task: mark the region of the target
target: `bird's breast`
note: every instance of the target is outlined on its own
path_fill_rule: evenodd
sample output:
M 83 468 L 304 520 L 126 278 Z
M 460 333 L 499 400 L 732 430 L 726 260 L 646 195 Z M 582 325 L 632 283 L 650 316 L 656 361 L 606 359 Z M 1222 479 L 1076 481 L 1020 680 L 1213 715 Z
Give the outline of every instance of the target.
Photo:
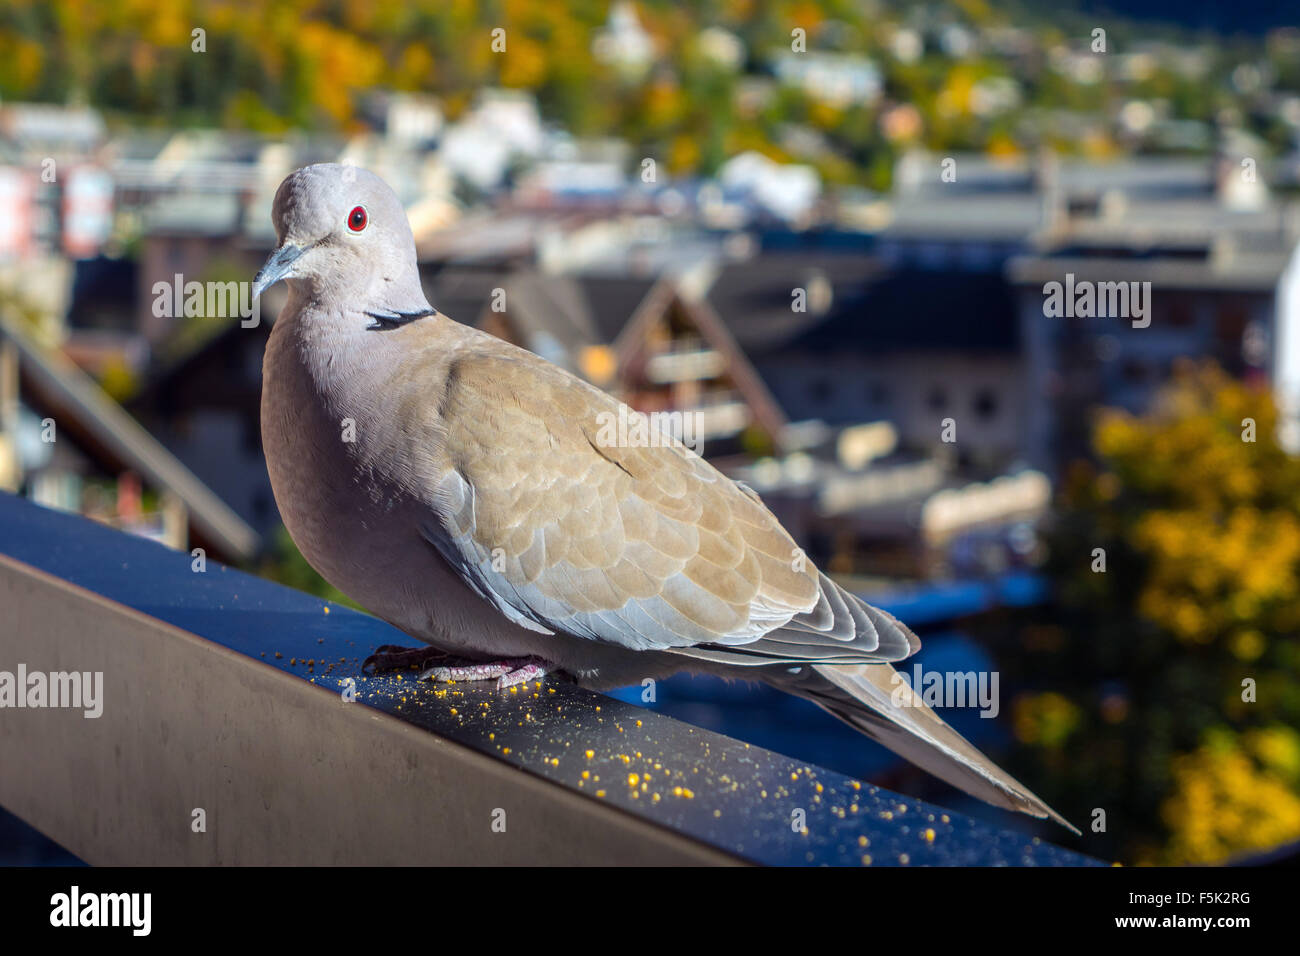
M 327 581 L 367 609 L 418 638 L 454 651 L 519 656 L 536 652 L 535 638 L 487 608 L 420 535 L 420 525 L 439 519 L 430 500 L 413 483 L 408 469 L 393 463 L 401 458 L 387 417 L 344 389 L 330 386 L 286 337 L 277 342 L 274 333 L 264 359 L 261 413 L 264 452 L 276 502 L 289 535 L 305 558 Z M 436 484 L 436 473 L 424 476 Z

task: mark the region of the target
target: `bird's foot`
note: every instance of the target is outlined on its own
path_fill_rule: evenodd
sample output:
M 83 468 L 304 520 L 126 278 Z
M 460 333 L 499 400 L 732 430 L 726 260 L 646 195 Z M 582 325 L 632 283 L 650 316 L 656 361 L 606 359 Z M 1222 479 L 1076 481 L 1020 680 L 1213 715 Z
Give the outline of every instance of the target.
M 474 662 L 457 665 L 441 665 L 428 668 L 419 675 L 419 679 L 430 679 L 437 682 L 497 680 L 497 690 L 503 690 L 535 680 L 540 680 L 547 675 L 547 663 L 538 658 L 526 657 L 489 662 Z
M 502 690 L 546 677 L 549 671 L 548 663 L 540 658 L 530 657 L 483 662 L 457 657 L 429 646 L 410 648 L 394 645 L 382 645 L 362 663 L 362 672 L 368 675 L 407 669 L 415 669 L 420 671 L 416 679 L 443 682 L 497 680 L 497 689 Z

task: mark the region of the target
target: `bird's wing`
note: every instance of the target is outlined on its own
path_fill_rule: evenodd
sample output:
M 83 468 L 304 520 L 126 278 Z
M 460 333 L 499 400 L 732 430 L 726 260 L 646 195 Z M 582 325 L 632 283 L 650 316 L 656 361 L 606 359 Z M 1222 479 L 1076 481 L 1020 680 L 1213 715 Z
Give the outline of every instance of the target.
M 516 622 L 540 631 L 557 631 L 639 650 L 669 650 L 722 663 L 759 664 L 793 661 L 856 663 L 902 659 L 918 647 L 914 637 L 838 587 L 806 561 L 795 542 L 753 492 L 734 483 L 681 444 L 653 431 L 638 436 L 634 417 L 619 435 L 620 404 L 610 396 L 528 353 L 496 342 L 453 359 L 438 414 L 450 466 L 433 492 L 434 515 L 421 532 L 475 591 Z

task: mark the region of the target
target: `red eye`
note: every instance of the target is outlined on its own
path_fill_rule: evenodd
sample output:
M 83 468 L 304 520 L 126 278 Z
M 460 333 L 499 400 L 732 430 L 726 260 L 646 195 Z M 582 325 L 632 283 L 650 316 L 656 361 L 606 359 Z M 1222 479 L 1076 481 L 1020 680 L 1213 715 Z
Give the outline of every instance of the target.
M 368 215 L 366 209 L 362 206 L 356 206 L 351 211 L 347 220 L 348 227 L 354 232 L 359 232 L 365 229 L 368 222 Z

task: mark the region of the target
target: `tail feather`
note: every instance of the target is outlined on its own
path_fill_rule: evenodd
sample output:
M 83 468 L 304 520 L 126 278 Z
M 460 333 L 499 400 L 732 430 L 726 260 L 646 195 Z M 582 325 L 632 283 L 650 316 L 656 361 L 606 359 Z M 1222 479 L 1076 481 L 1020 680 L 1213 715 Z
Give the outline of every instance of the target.
M 743 644 L 707 644 L 671 648 L 671 653 L 720 666 L 728 676 L 757 679 L 807 699 L 931 774 L 992 805 L 1040 818 L 1050 818 L 1078 834 L 1078 830 L 951 728 L 916 695 L 889 662 L 905 659 L 920 648 L 920 640 L 892 614 L 863 602 L 821 573 L 821 598 L 814 608 L 760 638 Z
M 790 670 L 763 669 L 762 676 L 779 688 L 809 699 L 841 720 L 940 779 L 993 805 L 1039 818 L 1049 818 L 1078 834 L 1079 830 L 950 727 L 916 695 L 890 664 L 885 663 L 865 665 L 840 665 L 818 664 L 799 668 L 797 673 Z

